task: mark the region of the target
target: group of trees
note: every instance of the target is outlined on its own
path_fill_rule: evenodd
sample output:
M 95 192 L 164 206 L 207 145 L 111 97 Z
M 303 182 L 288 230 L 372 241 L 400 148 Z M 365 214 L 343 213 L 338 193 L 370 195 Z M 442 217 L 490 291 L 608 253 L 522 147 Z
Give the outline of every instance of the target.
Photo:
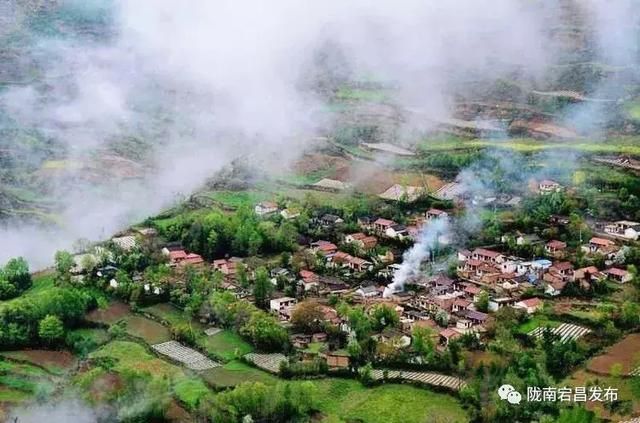
M 215 395 L 208 407 L 211 421 L 218 423 L 227 423 L 265 421 L 297 421 L 306 416 L 317 407 L 317 387 L 310 381 L 298 383 L 279 382 L 271 387 L 259 382 L 248 382 L 238 385 L 235 389 Z
M 161 234 L 171 240 L 179 240 L 188 250 L 196 252 L 209 260 L 230 253 L 241 256 L 251 256 L 263 252 L 273 252 L 292 251 L 295 247 L 298 233 L 296 227 L 290 222 L 283 220 L 279 222 L 259 219 L 250 207 L 242 206 L 234 214 L 227 214 L 217 211 L 211 212 L 205 215 L 195 215 L 187 214 L 176 217 L 173 223 L 165 227 L 160 227 Z
M 54 287 L 45 294 L 34 299 L 30 298 L 18 298 L 0 307 L 0 348 L 18 348 L 40 344 L 50 345 L 64 337 L 65 329 L 72 327 L 79 323 L 90 306 L 95 306 L 95 299 L 86 293 L 74 288 L 62 288 Z
M 5 266 L 0 268 L 0 300 L 4 300 L 13 298 L 19 295 L 31 286 L 32 282 L 28 264 L 25 259 L 20 257 L 9 260 Z
M 213 293 L 210 299 L 211 310 L 214 317 L 221 325 L 233 329 L 248 339 L 258 348 L 262 350 L 273 351 L 281 351 L 288 348 L 288 333 L 279 323 L 275 317 L 246 301 L 239 300 L 231 293 L 227 291 L 223 292 L 218 291 Z

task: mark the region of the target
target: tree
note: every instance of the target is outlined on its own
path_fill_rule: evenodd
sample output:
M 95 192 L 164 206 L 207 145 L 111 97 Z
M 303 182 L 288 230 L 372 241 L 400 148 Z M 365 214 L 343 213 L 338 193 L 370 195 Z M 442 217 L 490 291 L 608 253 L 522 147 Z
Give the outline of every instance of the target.
M 243 263 L 237 263 L 236 268 L 236 276 L 239 282 L 241 287 L 246 288 L 249 286 L 249 280 L 246 267 Z
M 269 278 L 267 270 L 263 267 L 256 269 L 256 273 L 253 290 L 254 301 L 257 307 L 266 308 L 272 292 L 273 292 L 273 286 Z
M 60 318 L 54 315 L 47 315 L 40 321 L 38 330 L 38 334 L 41 339 L 46 343 L 50 345 L 64 337 L 64 328 L 63 323 Z
M 477 300 L 475 304 L 477 310 L 485 313 L 488 311 L 489 301 L 489 296 L 487 292 L 483 290 L 479 294 Z
M 375 307 L 372 314 L 374 329 L 377 330 L 381 330 L 387 327 L 396 327 L 399 323 L 399 317 L 397 313 L 394 309 L 384 303 Z
M 446 327 L 448 325 L 450 317 L 449 317 L 448 313 L 444 310 L 440 309 L 436 314 L 435 319 L 434 319 L 438 325 L 442 327 Z
M 356 307 L 350 308 L 347 306 L 345 306 L 345 313 L 351 330 L 355 332 L 357 339 L 361 341 L 365 339 L 369 336 L 372 329 L 371 321 L 364 311 L 362 307 Z
M 239 330 L 242 334 L 250 338 L 255 346 L 261 349 L 272 351 L 281 351 L 288 342 L 288 332 L 279 323 L 274 317 L 260 310 L 257 310 L 251 314 L 249 321 Z
M 62 250 L 56 252 L 54 257 L 55 263 L 55 267 L 57 274 L 57 278 L 58 280 L 67 282 L 70 281 L 70 272 L 74 265 L 75 265 L 73 256 L 69 252 Z
M 230 327 L 234 324 L 235 316 L 233 305 L 237 300 L 231 292 L 227 291 L 220 292 L 214 292 L 210 299 L 210 303 L 213 314 L 218 322 L 223 326 Z
M 324 314 L 322 306 L 318 303 L 314 301 L 303 301 L 295 306 L 291 316 L 291 324 L 298 330 L 308 333 L 313 333 L 322 330 L 324 323 Z
M 22 292 L 31 286 L 32 281 L 27 261 L 21 257 L 10 259 L 4 268 L 0 273 L 2 273 L 8 282 L 15 286 L 16 290 Z
M 625 301 L 622 306 L 621 311 L 620 317 L 622 325 L 628 328 L 632 328 L 640 325 L 640 305 L 634 302 L 630 301 Z
M 0 300 L 5 300 L 13 298 L 17 296 L 18 292 L 15 286 L 5 279 L 0 276 Z
M 412 344 L 413 348 L 420 357 L 427 362 L 428 362 L 432 359 L 435 352 L 435 346 L 433 340 L 433 332 L 431 329 L 424 327 L 416 327 L 412 333 Z

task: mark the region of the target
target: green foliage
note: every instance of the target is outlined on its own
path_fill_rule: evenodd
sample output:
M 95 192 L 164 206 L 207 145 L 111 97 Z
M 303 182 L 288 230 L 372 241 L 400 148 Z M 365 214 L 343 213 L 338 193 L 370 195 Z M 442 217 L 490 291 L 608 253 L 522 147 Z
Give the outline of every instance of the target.
M 292 313 L 290 321 L 296 330 L 307 333 L 313 333 L 321 331 L 324 326 L 324 315 L 322 307 L 318 302 L 312 301 L 304 301 L 299 303 L 298 303 Z
M 218 423 L 234 423 L 242 420 L 246 416 L 251 416 L 252 420 L 269 421 L 290 421 L 308 415 L 316 406 L 317 390 L 312 382 L 303 382 L 298 384 L 278 383 L 274 386 L 268 386 L 259 382 L 239 384 L 235 389 L 216 395 L 210 407 L 209 414 L 211 421 Z
M 67 327 L 71 327 L 81 320 L 89 306 L 94 300 L 90 295 L 74 288 L 63 288 L 55 287 L 47 290 L 46 295 L 28 296 L 21 297 L 0 306 L 0 346 L 6 348 L 28 346 L 38 338 L 39 324 L 41 320 L 50 315 L 58 319 Z M 46 320 L 52 322 L 52 317 Z
M 192 378 L 184 379 L 180 380 L 175 384 L 174 389 L 176 396 L 182 403 L 186 405 L 189 410 L 196 410 L 202 401 L 210 395 L 210 391 L 201 379 Z
M 0 278 L 5 280 L 11 284 L 14 285 L 17 291 L 22 292 L 29 288 L 32 284 L 32 281 L 28 264 L 24 258 L 20 257 L 18 258 L 14 258 L 8 261 L 4 268 L 0 268 Z
M 385 304 L 380 304 L 373 309 L 372 316 L 372 324 L 374 330 L 382 330 L 388 327 L 396 327 L 399 323 L 399 317 L 397 312 L 391 307 Z
M 235 255 L 244 256 L 255 255 L 259 253 L 275 253 L 294 250 L 297 238 L 297 232 L 292 223 L 285 221 L 276 222 L 260 220 L 248 205 L 242 205 L 232 214 L 227 214 L 217 211 L 202 213 L 186 213 L 177 215 L 167 224 L 160 224 L 157 220 L 155 225 L 161 234 L 170 240 L 180 240 L 187 249 L 198 253 L 210 260 L 230 252 Z
M 255 346 L 260 349 L 270 351 L 280 351 L 288 344 L 288 332 L 279 323 L 276 318 L 258 309 L 252 313 L 248 322 L 240 328 L 240 333 L 250 338 Z
M 53 315 L 47 315 L 39 322 L 38 331 L 38 336 L 46 343 L 50 345 L 63 338 L 64 334 L 64 326 L 62 321 L 57 316 Z
M 74 260 L 72 254 L 66 251 L 62 250 L 56 252 L 54 258 L 55 263 L 55 267 L 57 274 L 57 279 L 63 281 L 68 282 L 70 279 L 70 272 L 74 265 Z
M 269 300 L 274 288 L 270 280 L 268 272 L 265 267 L 261 267 L 256 270 L 255 275 L 255 279 L 253 289 L 253 293 L 254 299 L 256 306 L 264 309 L 268 306 Z
M 233 329 L 250 340 L 257 348 L 268 350 L 281 350 L 288 342 L 288 337 L 287 332 L 279 323 L 275 317 L 257 308 L 248 302 L 236 299 L 234 295 L 226 291 L 224 292 L 216 292 L 211 296 L 210 301 L 212 313 L 217 321 L 224 326 Z
M 487 292 L 483 290 L 479 293 L 477 301 L 476 300 L 475 305 L 477 310 L 485 313 L 488 312 L 489 302 L 489 296 Z
M 433 358 L 435 354 L 435 347 L 433 339 L 433 332 L 431 329 L 423 327 L 416 327 L 412 333 L 412 344 L 413 348 L 418 355 L 426 362 L 430 362 Z

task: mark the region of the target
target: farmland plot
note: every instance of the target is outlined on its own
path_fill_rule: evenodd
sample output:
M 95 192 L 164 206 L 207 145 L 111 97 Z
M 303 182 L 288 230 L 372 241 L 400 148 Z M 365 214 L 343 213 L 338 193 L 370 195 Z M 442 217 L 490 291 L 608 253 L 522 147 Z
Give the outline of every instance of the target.
M 197 351 L 183 345 L 176 341 L 170 341 L 153 345 L 151 346 L 155 351 L 183 364 L 187 367 L 193 370 L 206 370 L 220 366 L 220 364 L 210 359 Z
M 635 333 L 629 335 L 622 340 L 612 346 L 604 353 L 595 357 L 589 362 L 587 367 L 589 371 L 597 374 L 610 375 L 613 365 L 621 366 L 620 370 L 623 375 L 640 376 L 640 334 Z
M 418 382 L 431 385 L 445 387 L 454 390 L 459 390 L 467 384 L 462 379 L 455 377 L 436 373 L 426 372 L 399 371 L 395 370 L 388 370 L 386 375 L 387 379 L 396 379 L 414 382 Z M 372 371 L 371 375 L 374 380 L 379 380 L 385 378 L 384 370 L 376 369 Z
M 580 326 L 568 323 L 564 323 L 554 328 L 550 328 L 551 333 L 559 337 L 559 342 L 563 343 L 567 342 L 571 340 L 575 340 L 591 332 L 591 330 L 587 328 Z M 541 338 L 543 335 L 546 328 L 542 327 L 538 327 L 529 333 L 530 336 L 537 338 Z
M 249 353 L 244 356 L 245 359 L 250 362 L 263 369 L 273 373 L 279 373 L 281 363 L 287 361 L 287 358 L 282 354 L 277 353 L 269 354 Z

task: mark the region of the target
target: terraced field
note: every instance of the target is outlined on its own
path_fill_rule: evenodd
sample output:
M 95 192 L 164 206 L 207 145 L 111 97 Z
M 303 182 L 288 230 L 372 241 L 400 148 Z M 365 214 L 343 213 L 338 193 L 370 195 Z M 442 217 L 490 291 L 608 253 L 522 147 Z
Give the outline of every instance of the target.
M 247 361 L 251 362 L 260 368 L 273 373 L 279 373 L 281 363 L 287 361 L 287 358 L 282 354 L 277 353 L 269 354 L 250 353 L 244 356 Z
M 462 379 L 442 374 L 427 372 L 412 372 L 408 371 L 386 370 L 386 379 L 393 380 L 400 380 L 412 382 L 417 382 L 440 387 L 444 387 L 456 391 L 467 385 Z M 371 375 L 374 380 L 380 380 L 385 379 L 385 370 L 379 369 L 373 370 Z
M 152 345 L 152 348 L 159 353 L 183 364 L 190 369 L 195 370 L 205 370 L 220 366 L 220 363 L 215 362 L 197 351 L 183 345 L 176 341 L 170 341 L 159 344 Z
M 580 326 L 572 324 L 567 323 L 563 323 L 558 326 L 550 329 L 551 333 L 559 337 L 559 342 L 567 342 L 571 340 L 575 340 L 591 332 L 591 330 L 587 328 Z M 530 336 L 537 338 L 541 338 L 543 335 L 546 328 L 544 327 L 538 327 L 529 333 Z

